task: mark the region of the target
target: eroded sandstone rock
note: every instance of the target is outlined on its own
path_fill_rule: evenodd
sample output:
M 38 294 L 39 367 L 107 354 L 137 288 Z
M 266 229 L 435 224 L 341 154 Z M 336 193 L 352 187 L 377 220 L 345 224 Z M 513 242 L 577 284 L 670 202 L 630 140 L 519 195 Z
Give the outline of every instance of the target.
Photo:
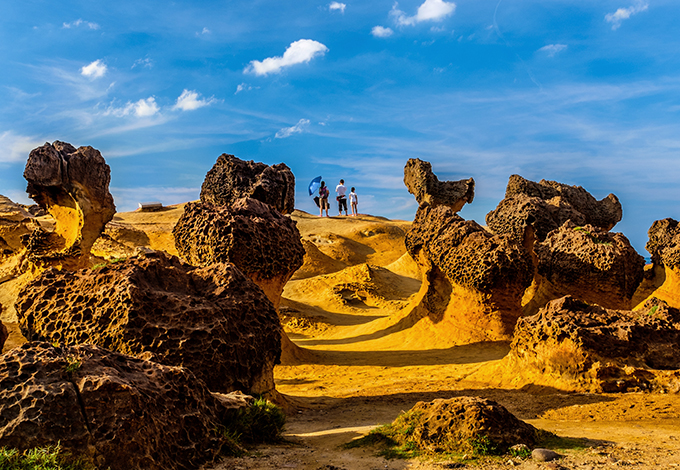
M 569 219 L 578 226 L 591 225 L 609 231 L 622 219 L 622 209 L 617 197 L 611 193 L 599 202 L 581 186 L 571 186 L 552 181 L 542 180 L 538 183 L 527 180 L 518 175 L 511 175 L 507 186 L 505 197 L 496 208 L 486 215 L 487 226 L 495 233 L 512 235 L 516 240 L 522 240 L 526 226 L 530 225 L 534 228 L 537 240 L 544 240 L 548 233 L 558 228 Z
M 646 284 L 650 287 L 647 299 L 654 297 L 663 300 L 673 307 L 680 308 L 680 229 L 678 221 L 670 218 L 654 221 L 648 232 L 649 239 L 646 245 L 646 250 L 650 253 L 653 265 L 647 272 Z
M 650 299 L 641 310 L 609 310 L 567 296 L 550 302 L 534 316 L 521 318 L 517 325 L 510 353 L 501 366 L 501 372 L 515 377 L 515 387 L 527 383 L 564 389 L 594 392 L 656 391 L 680 392 L 680 311 L 657 299 Z
M 76 149 L 68 143 L 56 141 L 52 144 L 48 143 L 31 151 L 23 176 L 28 180 L 27 191 L 30 197 L 51 214 L 57 222 L 53 233 L 40 230 L 34 231 L 26 242 L 28 250 L 26 259 L 38 266 L 48 266 L 53 265 L 69 269 L 77 269 L 88 265 L 90 249 L 115 213 L 113 198 L 109 192 L 110 169 L 98 150 L 88 146 Z
M 404 183 L 410 193 L 414 195 L 419 205 L 422 206 L 425 204 L 432 206 L 445 205 L 449 207 L 455 212 L 459 212 L 466 203 L 472 203 L 474 196 L 474 190 L 475 184 L 474 179 L 470 178 L 466 180 L 454 181 L 439 181 L 437 177 L 433 172 L 430 163 L 416 158 L 412 158 L 407 161 L 404 170 Z
M 632 309 L 631 300 L 643 278 L 644 258 L 638 254 L 624 235 L 620 233 L 612 233 L 590 225 L 578 226 L 567 220 L 560 228 L 549 233 L 544 241 L 538 242 L 534 245 L 537 261 L 537 274 L 532 287 L 525 298 L 527 302 L 524 308 L 525 315 L 533 315 L 549 301 L 568 295 L 610 309 Z
M 538 434 L 536 428 L 518 419 L 501 405 L 491 400 L 481 398 L 464 396 L 448 399 L 436 399 L 431 402 L 419 402 L 408 412 L 397 419 L 394 424 L 397 429 L 408 426 L 412 431 L 410 435 L 419 449 L 438 452 L 478 453 L 483 449 L 488 453 L 504 453 L 511 447 L 518 444 L 534 446 Z
M 273 305 L 257 286 L 232 265 L 219 263 L 202 268 L 195 268 L 160 252 L 151 252 L 97 269 L 66 272 L 49 269 L 23 289 L 16 306 L 23 334 L 30 340 L 45 340 L 65 345 L 73 345 L 86 342 L 123 353 L 146 358 L 168 365 L 181 365 L 191 370 L 214 391 L 225 392 L 236 390 L 257 393 L 267 393 L 274 390 L 273 367 L 279 361 L 281 328 Z
M 9 332 L 6 326 L 0 320 L 0 353 L 2 353 L 5 343 L 7 340 L 9 336 Z M 0 306 L 0 316 L 1 316 L 4 310 L 4 308 L 1 303 Z
M 215 459 L 226 439 L 218 430 L 230 416 L 222 400 L 211 395 L 206 385 L 187 369 L 162 365 L 113 352 L 91 345 L 83 345 L 61 348 L 42 342 L 33 342 L 14 349 L 0 357 L 0 445 L 22 450 L 35 447 L 60 444 L 66 450 L 84 457 L 98 467 L 116 470 L 143 469 L 151 470 L 194 469 Z
M 18 254 L 25 249 L 21 241 L 22 237 L 29 234 L 40 225 L 34 221 L 34 216 L 26 210 L 20 205 L 13 202 L 7 197 L 0 195 L 0 259 Z
M 232 155 L 222 154 L 218 158 L 214 166 L 208 172 L 203 183 L 200 196 L 201 202 L 219 206 L 229 206 L 238 199 L 245 197 L 256 199 L 270 205 L 283 214 L 291 214 L 294 209 L 295 177 L 289 167 L 282 163 L 270 166 L 263 163 L 251 161 L 244 161 Z
M 435 323 L 446 320 L 447 328 L 457 332 L 458 341 L 470 343 L 480 341 L 506 340 L 510 338 L 516 321 L 522 315 L 521 300 L 525 289 L 530 285 L 533 273 L 530 257 L 523 245 L 506 235 L 493 235 L 475 222 L 462 219 L 447 205 L 434 206 L 423 206 L 419 208 L 411 229 L 407 234 L 405 240 L 407 251 L 419 265 L 423 273 L 419 307 Z

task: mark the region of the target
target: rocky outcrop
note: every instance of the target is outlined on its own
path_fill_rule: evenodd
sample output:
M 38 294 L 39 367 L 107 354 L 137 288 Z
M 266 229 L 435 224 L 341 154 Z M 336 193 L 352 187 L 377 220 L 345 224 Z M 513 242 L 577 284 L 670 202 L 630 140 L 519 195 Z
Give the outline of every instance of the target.
M 20 205 L 13 202 L 7 197 L 0 195 L 0 261 L 4 258 L 16 255 L 23 251 L 24 247 L 21 241 L 22 237 L 29 234 L 40 225 L 34 220 L 34 216 Z
M 109 351 L 90 345 L 80 345 L 62 348 L 35 341 L 14 349 L 0 357 L 0 445 L 21 450 L 60 443 L 61 447 L 75 455 L 83 457 L 97 467 L 114 470 L 145 469 L 149 470 L 194 469 L 215 460 L 227 438 L 219 430 L 229 418 L 230 414 L 220 399 L 212 395 L 203 382 L 187 369 L 162 365 Z
M 552 181 L 542 180 L 538 183 L 527 180 L 518 175 L 511 175 L 507 186 L 505 197 L 496 208 L 486 215 L 487 226 L 495 233 L 512 235 L 516 240 L 522 240 L 527 226 L 533 226 L 537 240 L 544 240 L 548 233 L 558 228 L 568 220 L 579 226 L 590 225 L 609 231 L 622 219 L 622 209 L 617 197 L 611 193 L 599 202 L 581 186 L 571 186 Z
M 294 209 L 295 179 L 291 170 L 283 163 L 270 166 L 263 163 L 241 160 L 233 155 L 222 154 L 206 176 L 202 186 L 200 197 L 201 202 L 219 206 L 228 206 L 232 204 L 238 199 L 246 197 L 258 200 L 270 205 L 283 214 L 291 214 Z
M 443 453 L 447 452 L 479 454 L 503 454 L 511 447 L 520 444 L 533 447 L 537 439 L 537 429 L 517 418 L 501 405 L 491 400 L 465 396 L 448 399 L 436 399 L 431 402 L 419 402 L 410 410 L 398 418 L 393 425 L 397 430 L 408 428 L 409 432 L 405 433 L 415 446 L 424 451 Z
M 283 287 L 297 269 L 303 264 L 304 250 L 296 224 L 291 218 L 284 216 L 272 207 L 255 199 L 244 198 L 236 200 L 231 206 L 217 206 L 201 203 L 188 203 L 183 214 L 178 221 L 173 231 L 176 246 L 181 258 L 196 266 L 206 266 L 213 263 L 232 263 L 263 289 L 271 301 L 278 307 Z
M 645 283 L 647 288 L 647 299 L 654 297 L 664 301 L 673 307 L 680 308 L 680 229 L 678 221 L 670 218 L 654 221 L 648 232 L 649 239 L 646 245 L 646 250 L 650 253 L 653 265 L 647 272 Z
M 30 197 L 51 214 L 57 222 L 53 233 L 40 230 L 34 231 L 26 242 L 28 250 L 27 255 L 28 261 L 40 267 L 53 266 L 69 269 L 75 269 L 88 266 L 90 249 L 115 213 L 113 198 L 109 192 L 110 170 L 99 151 L 89 146 L 76 149 L 68 143 L 56 141 L 52 144 L 47 143 L 31 152 L 23 175 L 28 182 L 27 191 Z
M 191 370 L 214 391 L 225 392 L 236 390 L 257 393 L 268 393 L 274 389 L 273 366 L 279 361 L 281 328 L 273 305 L 256 285 L 231 264 L 216 264 L 198 269 L 160 252 L 153 252 L 98 268 L 71 273 L 49 269 L 23 289 L 16 306 L 23 334 L 30 340 L 43 340 L 64 345 L 73 345 L 86 342 L 123 353 L 145 358 L 167 365 L 181 365 Z
M 508 340 L 511 336 L 515 323 L 522 313 L 521 300 L 524 292 L 531 282 L 533 271 L 528 252 L 523 245 L 504 235 L 493 235 L 473 221 L 467 221 L 456 215 L 450 207 L 442 205 L 434 207 L 424 205 L 419 208 L 411 229 L 407 234 L 405 240 L 407 251 L 421 268 L 423 282 L 419 296 L 420 302 L 417 308 L 434 323 L 445 321 L 444 325 L 436 327 L 457 331 L 457 341 L 469 343 L 480 341 Z
M 428 205 L 433 206 L 444 205 L 449 207 L 455 212 L 459 212 L 466 203 L 472 203 L 474 196 L 474 190 L 475 184 L 474 179 L 470 178 L 466 180 L 454 181 L 439 181 L 437 177 L 433 172 L 430 163 L 419 159 L 410 158 L 407 162 L 404 169 L 404 182 L 409 192 L 415 196 L 419 206 Z
M 0 320 L 0 355 L 2 352 L 5 344 L 9 336 L 9 332 L 6 326 Z M 1 317 L 4 310 L 4 307 L 0 303 L 0 315 Z
M 536 315 L 520 319 L 517 325 L 510 353 L 501 365 L 501 373 L 513 376 L 515 386 L 526 384 L 550 386 L 560 389 L 593 392 L 658 391 L 680 392 L 680 311 L 657 299 L 651 299 L 639 310 L 608 310 L 568 296 L 551 302 Z
M 631 300 L 643 278 L 644 258 L 637 253 L 622 233 L 612 233 L 590 225 L 576 226 L 569 220 L 559 228 L 549 233 L 544 241 L 536 243 L 534 249 L 537 261 L 537 274 L 531 289 L 526 293 L 524 311 L 525 315 L 533 315 L 549 301 L 569 295 L 587 302 L 597 304 L 605 308 L 626 310 L 632 308 Z

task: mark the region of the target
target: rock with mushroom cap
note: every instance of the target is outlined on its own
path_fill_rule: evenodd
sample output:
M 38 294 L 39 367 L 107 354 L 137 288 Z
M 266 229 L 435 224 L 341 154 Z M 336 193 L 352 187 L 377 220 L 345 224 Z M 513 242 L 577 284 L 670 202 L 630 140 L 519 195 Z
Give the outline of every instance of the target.
M 433 172 L 430 163 L 416 158 L 412 158 L 407 161 L 404 170 L 404 182 L 409 192 L 415 196 L 419 206 L 428 205 L 432 206 L 445 205 L 449 207 L 455 212 L 459 212 L 466 203 L 473 203 L 475 182 L 472 178 L 466 180 L 454 181 L 440 181 Z
M 230 206 L 238 199 L 245 197 L 256 199 L 270 205 L 283 214 L 291 214 L 294 209 L 295 178 L 289 167 L 282 163 L 270 166 L 259 162 L 241 160 L 233 155 L 221 154 L 214 166 L 208 172 L 203 183 L 200 196 L 201 202 L 216 205 Z
M 236 390 L 262 394 L 274 391 L 273 367 L 279 361 L 281 328 L 276 311 L 262 291 L 233 265 L 220 263 L 201 268 L 195 268 L 161 252 L 153 252 L 95 269 L 67 272 L 49 269 L 25 287 L 19 295 L 16 307 L 22 332 L 29 340 L 43 340 L 65 345 L 73 345 L 86 342 L 123 353 L 150 359 L 166 365 L 181 365 L 190 369 L 214 391 L 229 392 Z

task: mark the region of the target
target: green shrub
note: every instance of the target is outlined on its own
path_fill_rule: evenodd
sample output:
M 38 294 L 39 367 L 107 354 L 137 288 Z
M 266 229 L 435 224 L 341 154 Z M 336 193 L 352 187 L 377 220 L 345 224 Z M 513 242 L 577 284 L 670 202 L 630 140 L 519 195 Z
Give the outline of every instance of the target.
M 67 452 L 64 452 L 59 444 L 54 446 L 40 447 L 26 450 L 21 452 L 16 449 L 8 448 L 4 447 L 0 449 L 0 470 L 94 470 L 93 466 L 74 456 Z
M 275 442 L 280 441 L 286 418 L 284 412 L 277 406 L 263 398 L 257 398 L 249 407 L 239 410 L 236 416 L 223 431 L 224 434 L 232 445 L 227 444 L 226 453 L 237 453 L 241 443 L 246 443 L 250 444 L 268 442 Z

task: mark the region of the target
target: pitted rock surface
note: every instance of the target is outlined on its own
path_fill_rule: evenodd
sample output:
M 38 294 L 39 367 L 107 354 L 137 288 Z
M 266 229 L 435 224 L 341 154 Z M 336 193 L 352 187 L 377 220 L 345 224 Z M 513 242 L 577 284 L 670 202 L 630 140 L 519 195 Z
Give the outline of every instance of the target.
M 17 254 L 24 250 L 24 246 L 21 242 L 22 237 L 29 234 L 40 225 L 33 220 L 33 215 L 20 205 L 15 203 L 5 196 L 0 195 L 0 258 Z
M 211 395 L 205 384 L 186 369 L 137 359 L 90 345 L 59 348 L 43 342 L 32 342 L 11 350 L 0 358 L 0 445 L 21 450 L 60 443 L 62 447 L 76 455 L 81 455 L 98 467 L 116 470 L 143 469 L 151 470 L 194 469 L 215 460 L 225 439 L 217 430 L 230 416 L 221 400 Z
M 475 184 L 474 179 L 470 178 L 466 180 L 454 181 L 439 181 L 437 177 L 433 172 L 430 163 L 419 159 L 410 158 L 407 162 L 404 169 L 404 183 L 410 193 L 414 195 L 420 207 L 426 204 L 433 206 L 442 205 L 448 206 L 455 212 L 460 211 L 465 203 L 472 203 L 474 196 L 474 190 Z
M 102 232 L 115 213 L 115 206 L 108 188 L 110 180 L 110 169 L 98 150 L 88 146 L 76 149 L 68 143 L 56 141 L 52 144 L 48 143 L 31 151 L 23 176 L 28 182 L 27 191 L 30 197 L 51 214 L 56 221 L 55 231 L 48 233 L 40 230 L 33 233 L 27 243 L 29 261 L 39 265 L 50 265 L 55 264 L 70 269 L 87 266 L 91 247 Z
M 232 155 L 222 154 L 218 158 L 214 166 L 207 173 L 201 189 L 200 200 L 204 203 L 229 206 L 238 199 L 245 197 L 256 199 L 270 205 L 283 214 L 291 214 L 294 209 L 295 178 L 288 166 L 282 163 L 269 166 L 263 163 L 251 161 L 244 161 Z
M 231 264 L 217 264 L 198 269 L 160 252 L 153 252 L 99 268 L 71 273 L 49 269 L 25 287 L 20 294 L 16 307 L 22 332 L 29 340 L 44 340 L 65 345 L 73 345 L 87 342 L 126 354 L 147 358 L 166 365 L 181 365 L 189 369 L 206 382 L 211 390 L 221 392 L 240 390 L 245 392 L 266 393 L 274 390 L 273 367 L 279 360 L 281 327 L 274 307 L 258 287 Z
M 582 187 L 566 185 L 558 182 L 542 180 L 538 183 L 527 180 L 518 175 L 511 175 L 507 186 L 505 197 L 496 208 L 486 215 L 487 226 L 495 233 L 508 234 L 521 241 L 526 225 L 532 225 L 538 240 L 543 240 L 549 232 L 556 229 L 568 220 L 578 225 L 592 225 L 609 231 L 622 219 L 622 209 L 617 197 L 612 194 L 598 201 Z
M 680 267 L 680 227 L 678 227 L 678 221 L 667 217 L 666 219 L 658 220 L 653 223 L 648 232 L 649 238 L 645 248 L 649 252 L 654 263 L 663 265 L 672 268 Z
M 9 336 L 9 332 L 6 326 L 0 320 L 0 353 L 1 353 L 7 340 Z M 1 315 L 4 309 L 4 308 L 0 303 L 0 315 Z
M 534 310 L 528 313 L 534 314 L 549 301 L 567 295 L 611 309 L 632 309 L 631 299 L 642 280 L 645 262 L 643 257 L 638 254 L 624 235 L 620 233 L 612 233 L 590 225 L 578 226 L 569 221 L 558 229 L 551 232 L 544 241 L 536 243 L 534 248 L 538 259 L 536 296 L 531 300 Z
M 412 435 L 420 449 L 450 452 L 476 452 L 475 444 L 483 444 L 500 452 L 505 452 L 509 447 L 519 444 L 530 446 L 535 444 L 537 431 L 534 427 L 518 419 L 501 405 L 491 400 L 464 396 L 448 399 L 436 399 L 431 402 L 419 402 L 408 412 L 412 417 L 414 428 Z
M 640 310 L 609 310 L 567 296 L 550 302 L 534 316 L 521 318 L 518 322 L 509 355 L 506 359 L 519 370 L 533 378 L 539 384 L 551 376 L 560 380 L 562 387 L 571 383 L 573 389 L 597 392 L 654 391 L 680 392 L 680 310 L 670 307 L 663 301 L 651 298 Z

